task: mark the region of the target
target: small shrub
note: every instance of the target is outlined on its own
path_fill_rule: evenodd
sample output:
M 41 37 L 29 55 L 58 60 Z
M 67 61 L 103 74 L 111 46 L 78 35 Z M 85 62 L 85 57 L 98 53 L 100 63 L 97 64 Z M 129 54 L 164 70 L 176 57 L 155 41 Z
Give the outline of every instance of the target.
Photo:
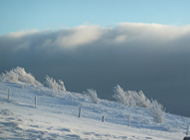
M 114 93 L 113 98 L 114 98 L 119 102 L 123 104 L 128 105 L 129 99 L 129 98 L 130 97 L 126 96 L 126 92 L 122 89 L 124 88 L 121 88 L 118 84 L 115 88 L 114 86 Z
M 98 98 L 96 90 L 92 89 L 87 89 L 86 95 L 88 95 L 92 101 L 92 102 L 97 104 L 98 102 Z
M 46 76 L 46 83 L 45 81 L 46 86 L 50 88 L 55 90 L 59 90 L 66 91 L 66 89 L 63 81 L 62 80 L 58 80 L 58 82 L 55 82 L 57 81 L 52 78 L 48 76 Z
M 150 104 L 150 100 L 145 96 L 142 90 L 141 90 L 137 93 L 138 92 L 134 91 L 136 93 L 133 93 L 135 102 L 136 102 L 136 105 L 142 107 L 148 108 Z
M 1 74 L 0 79 L 3 81 L 11 82 L 15 83 L 19 83 L 20 82 L 32 84 L 37 85 L 43 85 L 35 79 L 32 75 L 33 74 L 27 73 L 26 73 L 25 69 L 20 67 L 17 67 L 9 71 L 5 71 L 7 72 Z
M 165 110 L 162 105 L 155 100 L 152 100 L 149 110 L 155 122 L 160 123 L 162 123 L 164 119 Z
M 114 93 L 113 98 L 114 98 L 119 102 L 126 105 L 132 106 L 147 107 L 145 108 L 149 107 L 150 102 L 148 98 L 144 95 L 143 91 L 135 92 L 137 91 L 127 90 L 129 91 L 124 91 L 123 88 L 121 88 L 118 84 L 114 89 Z
M 164 115 L 165 111 L 162 105 L 155 100 L 151 100 L 151 101 L 144 95 L 143 91 L 135 92 L 137 91 L 130 91 L 132 90 L 124 91 L 118 84 L 115 88 L 114 86 L 114 93 L 113 98 L 114 98 L 119 102 L 126 105 L 131 106 L 136 106 L 148 108 L 152 117 L 153 117 L 154 121 L 158 123 L 162 123 L 164 119 Z

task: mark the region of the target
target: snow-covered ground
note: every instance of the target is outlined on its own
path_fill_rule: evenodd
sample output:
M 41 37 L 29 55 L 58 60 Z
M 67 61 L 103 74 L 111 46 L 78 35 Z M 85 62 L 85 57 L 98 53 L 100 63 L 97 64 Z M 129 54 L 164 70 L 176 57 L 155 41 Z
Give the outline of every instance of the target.
M 189 118 L 166 113 L 164 121 L 162 124 L 155 123 L 147 108 L 133 107 L 128 107 L 119 103 L 100 99 L 97 104 L 93 103 L 89 97 L 79 93 L 65 92 L 49 89 L 39 85 L 39 86 L 21 83 L 19 84 L 4 82 L 0 82 L 0 139 L 23 140 L 42 139 L 46 140 L 50 139 L 63 140 L 61 139 L 70 140 L 74 139 L 78 140 L 82 139 L 87 140 L 101 139 L 114 140 L 118 139 L 133 140 L 182 140 L 185 135 L 187 126 L 190 122 Z M 8 101 L 8 89 L 11 89 L 10 99 Z M 80 106 L 82 109 L 80 118 L 78 118 L 79 110 Z M 37 96 L 37 108 L 35 108 L 35 96 Z M 103 123 L 102 121 L 102 116 L 106 117 Z

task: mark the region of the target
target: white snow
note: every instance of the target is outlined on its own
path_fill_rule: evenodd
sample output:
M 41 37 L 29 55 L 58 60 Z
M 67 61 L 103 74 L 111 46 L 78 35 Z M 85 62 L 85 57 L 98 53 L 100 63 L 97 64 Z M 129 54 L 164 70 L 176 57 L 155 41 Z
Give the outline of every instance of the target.
M 187 126 L 190 124 L 190 119 L 186 117 L 165 113 L 165 118 L 162 124 L 155 123 L 148 109 L 139 107 L 134 107 L 126 106 L 116 102 L 99 99 L 97 103 L 93 103 L 90 97 L 83 94 L 50 89 L 39 85 L 34 85 L 23 83 L 18 84 L 6 82 L 0 82 L 0 139 L 25 140 L 55 140 L 53 139 L 60 140 L 64 139 L 67 140 L 74 140 L 72 139 L 81 140 L 99 140 L 103 139 L 112 140 L 122 139 L 129 140 L 182 140 L 185 135 Z M 79 108 L 80 106 L 82 109 L 80 118 L 78 118 Z M 10 98 L 8 101 L 8 89 L 11 89 Z M 35 96 L 37 96 L 37 108 L 35 108 Z M 102 122 L 102 116 L 105 116 L 105 122 Z M 130 122 L 128 127 L 128 118 L 130 118 Z

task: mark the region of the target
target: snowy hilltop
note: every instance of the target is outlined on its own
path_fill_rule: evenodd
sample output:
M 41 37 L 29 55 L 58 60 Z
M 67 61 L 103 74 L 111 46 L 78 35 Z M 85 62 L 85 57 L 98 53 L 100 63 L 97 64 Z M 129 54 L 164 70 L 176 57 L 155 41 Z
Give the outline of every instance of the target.
M 18 67 L 0 75 L 0 139 L 39 140 L 63 140 L 61 139 L 69 140 L 100 140 L 104 139 L 111 140 L 123 139 L 128 140 L 182 140 L 185 135 L 186 135 L 187 127 L 190 123 L 190 118 L 166 113 L 164 107 L 155 100 L 150 100 L 144 95 L 143 91 L 136 92 L 138 91 L 125 90 L 117 84 L 113 91 L 113 96 L 116 101 L 111 101 L 100 99 L 98 98 L 96 90 L 92 89 L 88 89 L 82 93 L 76 93 L 67 91 L 63 81 L 59 80 L 57 81 L 46 75 L 46 81 L 42 83 L 36 80 L 32 74 L 26 72 L 23 68 Z

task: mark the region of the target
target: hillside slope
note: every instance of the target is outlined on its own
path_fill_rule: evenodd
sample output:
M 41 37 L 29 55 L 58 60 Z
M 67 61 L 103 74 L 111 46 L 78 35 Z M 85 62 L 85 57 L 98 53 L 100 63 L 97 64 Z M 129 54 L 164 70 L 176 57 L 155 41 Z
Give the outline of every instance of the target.
M 22 140 L 40 139 L 49 140 L 54 139 L 58 140 L 64 139 L 68 140 L 77 139 L 106 139 L 113 140 L 117 139 L 136 140 L 178 140 L 183 139 L 188 124 L 190 124 L 190 119 L 185 117 L 170 114 L 166 113 L 164 121 L 162 124 L 155 123 L 149 112 L 146 108 L 134 107 L 128 107 L 119 103 L 105 100 L 99 99 L 97 104 L 94 104 L 88 96 L 79 93 L 65 92 L 46 88 L 40 85 L 34 85 L 23 83 L 18 84 L 5 82 L 0 82 L 0 139 L 17 139 Z M 82 109 L 80 118 L 78 118 L 79 110 L 80 106 Z M 35 109 L 35 97 L 37 95 L 37 106 Z M 8 101 L 8 90 L 11 89 L 11 93 Z M 106 121 L 102 122 L 102 117 L 103 115 Z

